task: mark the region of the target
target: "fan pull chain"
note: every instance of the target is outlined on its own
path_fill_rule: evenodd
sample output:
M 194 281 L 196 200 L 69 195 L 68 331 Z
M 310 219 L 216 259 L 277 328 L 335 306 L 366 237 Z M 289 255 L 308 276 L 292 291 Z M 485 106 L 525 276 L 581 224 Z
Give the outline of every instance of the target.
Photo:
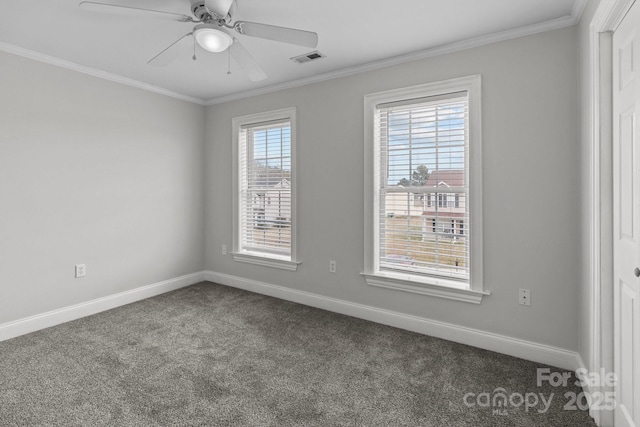
M 228 68 L 227 75 L 231 75 L 231 55 L 230 48 L 227 49 L 228 55 Z
M 193 40 L 194 40 L 193 49 L 193 54 L 192 58 L 195 62 L 197 60 L 196 51 L 196 43 L 195 34 Z

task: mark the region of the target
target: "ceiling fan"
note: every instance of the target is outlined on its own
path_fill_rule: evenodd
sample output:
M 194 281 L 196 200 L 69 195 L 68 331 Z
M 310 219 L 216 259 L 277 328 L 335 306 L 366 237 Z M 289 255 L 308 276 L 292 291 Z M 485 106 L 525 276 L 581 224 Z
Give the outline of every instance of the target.
M 189 0 L 191 4 L 191 11 L 194 17 L 171 12 L 91 1 L 81 1 L 79 5 L 82 9 L 90 11 L 152 17 L 196 24 L 191 31 L 178 39 L 150 59 L 147 63 L 151 65 L 163 66 L 168 64 L 179 56 L 185 47 L 192 46 L 186 42 L 192 41 L 194 52 L 193 59 L 196 60 L 195 49 L 196 44 L 209 52 L 217 53 L 226 51 L 245 70 L 252 81 L 259 81 L 266 78 L 266 74 L 252 56 L 233 35 L 233 31 L 239 34 L 308 47 L 315 48 L 318 42 L 318 34 L 313 32 L 252 22 L 233 20 L 236 8 L 236 0 Z

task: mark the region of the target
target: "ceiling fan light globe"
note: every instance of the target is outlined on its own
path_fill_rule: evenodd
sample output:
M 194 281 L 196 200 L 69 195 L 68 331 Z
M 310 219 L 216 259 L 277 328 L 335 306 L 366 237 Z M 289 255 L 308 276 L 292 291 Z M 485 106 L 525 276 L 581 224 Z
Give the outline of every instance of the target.
M 218 29 L 209 27 L 200 27 L 195 29 L 194 36 L 199 45 L 204 49 L 210 52 L 217 53 L 225 51 L 233 42 L 233 38 L 226 33 Z

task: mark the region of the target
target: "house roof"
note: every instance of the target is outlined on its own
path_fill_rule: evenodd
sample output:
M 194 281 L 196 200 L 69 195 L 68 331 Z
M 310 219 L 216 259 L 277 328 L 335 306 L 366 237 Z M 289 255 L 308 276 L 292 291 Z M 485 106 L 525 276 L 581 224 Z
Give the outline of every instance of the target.
M 456 187 L 461 187 L 465 185 L 465 171 L 461 169 L 455 170 L 435 170 L 431 172 L 427 181 L 426 186 L 429 187 L 443 186 Z
M 290 188 L 291 186 L 290 179 L 273 176 L 264 176 L 256 178 L 252 183 L 253 188 L 254 187 L 274 189 L 281 188 Z

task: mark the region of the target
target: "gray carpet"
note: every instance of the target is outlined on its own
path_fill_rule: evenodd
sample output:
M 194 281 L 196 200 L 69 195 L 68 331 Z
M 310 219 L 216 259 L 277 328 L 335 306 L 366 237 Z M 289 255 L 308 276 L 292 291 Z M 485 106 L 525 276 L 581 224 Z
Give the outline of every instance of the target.
M 215 284 L 203 283 L 150 299 L 0 343 L 0 426 L 331 426 L 594 426 L 586 412 L 564 410 L 566 392 L 580 393 L 578 387 L 537 387 L 535 363 Z M 531 393 L 553 396 L 549 412 L 537 413 L 544 405 L 526 410 L 517 396 L 504 407 L 466 406 L 463 397 L 473 404 L 481 392 L 492 393 L 501 386 L 509 397 Z

